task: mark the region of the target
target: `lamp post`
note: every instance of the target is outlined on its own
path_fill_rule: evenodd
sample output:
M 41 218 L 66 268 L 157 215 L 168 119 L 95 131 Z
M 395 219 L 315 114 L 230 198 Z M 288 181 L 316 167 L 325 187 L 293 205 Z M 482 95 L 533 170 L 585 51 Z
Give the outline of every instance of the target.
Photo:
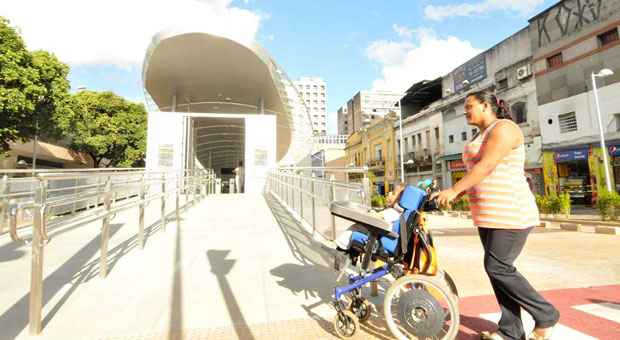
M 404 155 L 403 148 L 404 150 L 403 140 L 403 136 L 402 115 L 402 100 L 399 104 L 400 111 L 399 114 L 399 125 L 400 142 L 399 144 L 400 154 L 401 182 L 405 184 L 404 165 Z
M 600 105 L 597 91 L 596 82 L 596 77 L 604 77 L 609 76 L 614 74 L 613 70 L 607 69 L 603 69 L 596 73 L 592 72 L 591 76 L 594 95 L 599 128 L 600 138 L 600 143 L 602 151 L 604 164 L 606 185 L 608 192 L 612 192 L 609 167 L 607 155 L 607 151 L 605 145 L 604 135 L 601 115 L 600 110 Z

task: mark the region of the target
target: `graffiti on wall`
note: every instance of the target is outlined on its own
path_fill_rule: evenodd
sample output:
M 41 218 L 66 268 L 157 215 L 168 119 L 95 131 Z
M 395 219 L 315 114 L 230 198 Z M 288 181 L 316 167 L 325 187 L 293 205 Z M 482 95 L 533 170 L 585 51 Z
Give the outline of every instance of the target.
M 541 47 L 554 40 L 562 38 L 581 29 L 585 26 L 598 21 L 601 16 L 602 0 L 566 0 L 557 5 L 556 7 L 538 17 L 535 21 L 538 34 L 538 47 Z

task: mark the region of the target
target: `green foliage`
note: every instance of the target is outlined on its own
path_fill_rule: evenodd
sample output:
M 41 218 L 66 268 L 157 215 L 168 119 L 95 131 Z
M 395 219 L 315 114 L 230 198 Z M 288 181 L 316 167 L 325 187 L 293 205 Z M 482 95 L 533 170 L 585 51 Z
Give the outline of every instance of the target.
M 571 205 L 570 198 L 569 194 L 565 192 L 559 196 L 554 194 L 547 196 L 535 195 L 536 203 L 540 212 L 547 214 L 570 214 Z
M 568 192 L 564 192 L 558 197 L 559 205 L 559 211 L 561 214 L 570 215 L 571 213 L 571 202 L 570 195 Z
M 0 17 L 0 152 L 7 152 L 10 143 L 25 140 L 33 137 L 35 133 L 52 136 L 58 132 L 55 128 L 55 117 L 65 114 L 67 110 L 69 84 L 67 77 L 69 70 L 68 66 L 62 63 L 53 55 L 43 51 L 39 51 L 31 53 L 27 50 L 23 40 L 4 18 Z
M 617 219 L 617 211 L 620 211 L 620 195 L 616 192 L 603 191 L 599 193 L 597 201 L 597 206 L 603 218 L 610 219 L 614 220 Z
M 110 92 L 103 92 L 81 91 L 73 96 L 71 103 L 72 109 L 57 120 L 58 125 L 64 135 L 71 138 L 71 148 L 88 153 L 95 161 L 95 167 L 123 167 L 142 166 L 146 147 L 146 131 L 147 115 L 143 105 L 128 101 Z
M 371 206 L 373 207 L 384 208 L 385 206 L 385 200 L 384 196 L 380 195 L 375 193 L 375 194 L 372 195 L 371 200 Z
M 469 209 L 469 199 L 467 195 L 463 195 L 462 197 L 455 201 L 451 204 L 451 209 L 457 211 L 468 211 Z

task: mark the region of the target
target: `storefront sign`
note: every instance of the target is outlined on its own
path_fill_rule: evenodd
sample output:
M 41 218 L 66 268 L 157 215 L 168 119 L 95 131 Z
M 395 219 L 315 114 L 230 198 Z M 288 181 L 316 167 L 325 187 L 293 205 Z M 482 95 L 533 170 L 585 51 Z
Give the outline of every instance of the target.
M 464 163 L 461 159 L 457 160 L 453 160 L 448 162 L 448 169 L 451 171 L 456 171 L 465 170 L 466 168 L 465 164 Z
M 556 163 L 565 162 L 584 160 L 588 160 L 588 149 L 577 149 L 573 150 L 567 150 L 557 151 L 555 157 L 555 159 Z
M 613 146 L 609 146 L 609 152 L 610 156 L 615 157 L 616 157 L 620 156 L 620 145 L 611 145 Z

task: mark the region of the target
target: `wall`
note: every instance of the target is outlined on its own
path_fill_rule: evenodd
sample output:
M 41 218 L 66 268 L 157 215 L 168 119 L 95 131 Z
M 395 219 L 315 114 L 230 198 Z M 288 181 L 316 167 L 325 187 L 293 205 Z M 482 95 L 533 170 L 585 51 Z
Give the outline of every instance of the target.
M 538 101 L 541 105 L 579 94 L 587 91 L 586 86 L 591 73 L 606 67 L 615 70 L 620 70 L 620 41 L 615 42 L 603 47 L 599 46 L 597 35 L 620 25 L 620 0 L 592 0 L 588 1 L 578 0 L 565 0 L 530 20 L 530 33 L 534 59 L 533 70 L 536 75 L 538 94 Z M 563 64 L 550 69 L 547 64 L 547 58 L 560 52 L 563 57 Z M 602 85 L 609 85 L 620 81 L 620 71 L 613 76 L 600 81 Z
M 184 148 L 183 137 L 183 122 L 184 118 L 182 114 L 171 112 L 148 112 L 146 164 L 146 168 L 151 170 L 156 169 L 183 169 L 183 152 Z
M 541 127 L 541 132 L 545 148 L 560 147 L 595 142 L 599 139 L 599 132 L 593 93 L 591 91 L 539 106 L 539 116 Z M 616 115 L 620 114 L 620 98 L 617 93 L 620 93 L 620 83 L 615 84 L 603 87 L 598 89 L 604 131 L 607 139 L 620 138 L 616 122 Z M 558 122 L 558 116 L 570 112 L 575 112 L 577 121 L 577 126 L 578 130 L 573 132 L 561 133 Z M 552 123 L 547 122 L 551 119 Z
M 245 122 L 246 130 L 245 135 L 245 193 L 261 193 L 265 185 L 265 182 L 269 172 L 275 169 L 276 165 L 276 117 L 271 115 L 245 115 Z

